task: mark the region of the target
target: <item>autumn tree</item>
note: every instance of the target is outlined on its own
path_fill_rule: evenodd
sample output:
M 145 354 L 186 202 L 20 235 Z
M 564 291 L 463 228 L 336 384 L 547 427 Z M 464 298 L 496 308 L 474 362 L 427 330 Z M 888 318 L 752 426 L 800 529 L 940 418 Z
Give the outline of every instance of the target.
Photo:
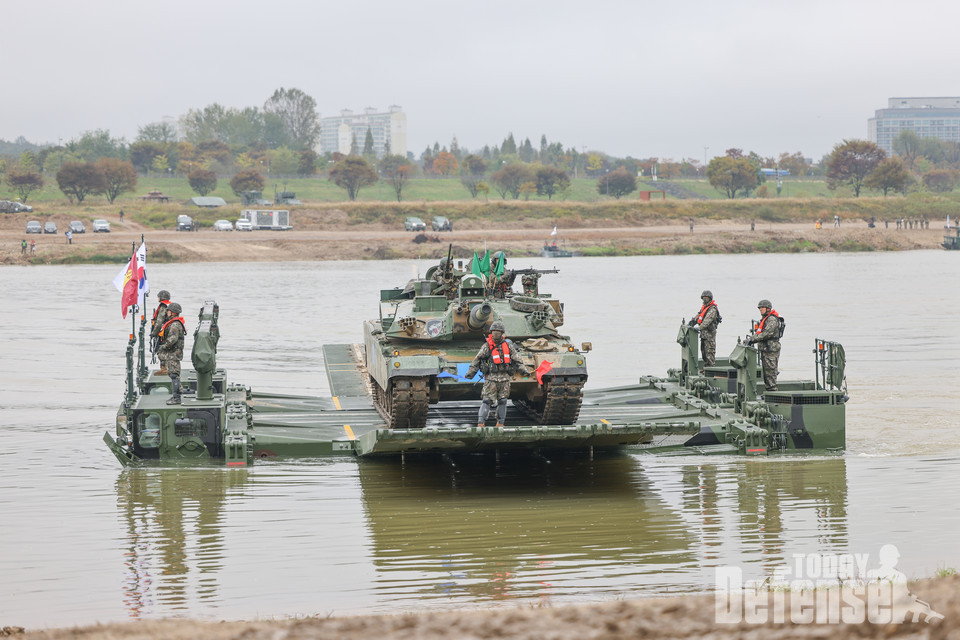
M 44 185 L 44 180 L 42 176 L 39 172 L 21 167 L 15 166 L 6 173 L 5 180 L 8 186 L 18 194 L 19 199 L 22 203 L 26 203 L 30 195 L 35 191 L 42 189 Z
M 255 169 L 251 169 L 240 170 L 230 181 L 230 185 L 233 192 L 239 198 L 244 191 L 262 191 L 264 187 L 265 183 L 264 177 Z
M 317 153 L 310 149 L 305 149 L 298 152 L 298 161 L 297 174 L 301 176 L 312 176 L 316 171 Z
M 458 172 L 459 166 L 457 159 L 453 154 L 447 151 L 442 151 L 437 153 L 433 160 L 433 165 L 432 169 L 434 173 L 444 176 L 450 176 Z
M 709 163 L 706 170 L 706 175 L 712 187 L 726 194 L 728 198 L 734 199 L 739 192 L 745 196 L 759 185 L 759 168 L 753 162 L 739 154 L 734 158 L 729 152 L 738 150 L 728 150 L 728 154 L 724 156 L 714 157 Z
M 167 154 L 168 145 L 163 143 L 145 140 L 141 140 L 133 143 L 129 149 L 129 158 L 134 167 L 143 173 L 147 173 L 152 167 L 153 162 L 156 157 Z
M 151 142 L 165 144 L 177 141 L 177 133 L 176 128 L 172 123 L 166 122 L 154 122 L 138 128 L 137 142 Z
M 889 191 L 904 193 L 910 184 L 915 181 L 911 173 L 906 169 L 904 160 L 900 156 L 883 159 L 876 167 L 864 180 L 864 186 L 870 189 L 881 191 L 885 197 Z
M 377 183 L 378 175 L 365 159 L 359 156 L 347 156 L 335 165 L 329 173 L 328 179 L 347 191 L 348 198 L 352 201 L 356 199 L 361 188 Z
M 478 194 L 477 186 L 483 179 L 487 166 L 483 159 L 479 156 L 471 154 L 465 157 L 461 166 L 461 182 L 471 195 L 471 197 L 476 198 Z
M 520 163 L 510 163 L 491 175 L 491 180 L 501 197 L 505 199 L 507 194 L 512 195 L 514 199 L 519 199 L 521 186 L 525 183 L 530 182 L 535 182 L 535 177 L 532 170 L 527 165 Z
M 56 173 L 56 178 L 59 189 L 66 195 L 71 203 L 75 201 L 79 204 L 90 194 L 103 193 L 106 188 L 106 180 L 101 170 L 94 164 L 87 162 L 65 162 L 60 170 Z
M 546 195 L 551 201 L 554 194 L 565 191 L 570 185 L 570 179 L 568 174 L 562 170 L 552 166 L 541 166 L 536 169 L 535 176 L 536 191 L 538 195 Z
M 956 171 L 947 169 L 933 169 L 923 175 L 922 180 L 925 187 L 930 190 L 940 193 L 951 191 L 955 188 L 958 182 L 958 176 Z
M 801 177 L 807 175 L 809 171 L 809 164 L 799 151 L 792 154 L 786 153 L 780 153 L 777 163 L 780 169 L 789 171 L 791 176 Z
M 191 189 L 201 196 L 205 196 L 216 189 L 218 180 L 216 172 L 200 168 L 196 168 L 189 172 L 187 176 Z
M 278 116 L 290 138 L 292 144 L 295 148 L 302 149 L 313 148 L 321 130 L 316 110 L 316 101 L 311 96 L 296 88 L 287 89 L 280 87 L 264 104 L 264 112 Z
M 404 156 L 390 154 L 383 157 L 378 164 L 378 168 L 380 172 L 388 181 L 395 193 L 398 202 L 402 201 L 402 193 L 410 178 L 414 172 L 414 168 L 407 160 Z
M 114 158 L 102 158 L 95 164 L 104 177 L 105 184 L 102 192 L 106 197 L 112 204 L 121 193 L 132 191 L 137 187 L 138 175 L 131 162 L 119 160 Z
M 299 159 L 293 151 L 283 146 L 269 152 L 270 165 L 272 174 L 287 175 L 292 175 L 296 172 L 299 165 Z
M 618 199 L 637 190 L 637 180 L 635 174 L 627 171 L 621 167 L 614 171 L 608 173 L 598 179 L 596 186 L 598 193 L 612 196 Z
M 921 138 L 914 130 L 904 129 L 892 140 L 892 148 L 895 154 L 903 159 L 903 162 L 907 169 L 912 171 L 920 151 L 921 143 Z
M 835 146 L 830 155 L 827 167 L 827 185 L 829 189 L 833 190 L 842 185 L 848 185 L 854 189 L 855 198 L 859 196 L 866 178 L 886 156 L 885 152 L 873 142 L 862 140 L 844 140 Z

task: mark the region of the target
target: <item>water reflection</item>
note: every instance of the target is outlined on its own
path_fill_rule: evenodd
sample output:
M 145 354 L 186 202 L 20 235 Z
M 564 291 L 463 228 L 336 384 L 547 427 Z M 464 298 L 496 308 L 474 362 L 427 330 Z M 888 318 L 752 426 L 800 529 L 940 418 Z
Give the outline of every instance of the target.
M 116 480 L 118 503 L 125 520 L 127 530 L 123 600 L 131 618 L 139 618 L 158 609 L 171 612 L 189 610 L 193 602 L 215 602 L 220 599 L 219 588 L 220 575 L 227 552 L 224 547 L 223 522 L 227 496 L 247 482 L 247 469 L 236 469 L 225 471 L 206 469 L 143 469 L 124 470 Z
M 596 459 L 496 461 L 491 458 L 458 459 L 456 470 L 443 461 L 402 465 L 389 462 L 361 461 L 359 471 L 380 593 L 397 600 L 445 597 L 469 602 L 513 598 L 574 597 L 589 591 L 594 598 L 626 593 L 661 593 L 665 590 L 699 591 L 711 583 L 707 571 L 718 565 L 759 563 L 758 571 L 775 566 L 805 542 L 826 553 L 847 547 L 845 459 L 647 465 L 645 456 L 615 455 Z

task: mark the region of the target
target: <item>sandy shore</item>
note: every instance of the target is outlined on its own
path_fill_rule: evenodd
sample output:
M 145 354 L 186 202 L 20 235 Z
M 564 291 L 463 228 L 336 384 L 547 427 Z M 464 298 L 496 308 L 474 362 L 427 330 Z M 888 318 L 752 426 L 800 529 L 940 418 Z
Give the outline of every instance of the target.
M 454 243 L 454 255 L 465 258 L 486 247 L 505 250 L 511 257 L 537 256 L 550 231 L 523 221 L 498 225 L 494 230 L 469 220 L 452 232 L 427 232 L 416 242 L 416 234 L 380 224 L 346 225 L 346 213 L 341 219 L 327 211 L 321 216 L 298 211 L 297 229 L 287 231 L 217 232 L 207 229 L 196 232 L 155 231 L 134 222 L 111 219 L 112 233 L 74 235 L 73 244 L 68 245 L 63 233 L 69 220 L 57 220 L 59 235 L 25 235 L 23 231 L 29 214 L 10 214 L 0 218 L 0 264 L 12 264 L 104 261 L 94 256 L 129 256 L 131 244 L 145 237 L 155 260 L 183 262 L 225 262 L 349 260 L 363 259 L 438 258 L 446 254 L 448 243 Z M 607 226 L 583 227 L 566 231 L 562 240 L 566 249 L 601 255 L 627 255 L 697 253 L 736 253 L 786 251 L 843 251 L 939 249 L 944 229 L 902 230 L 883 228 L 870 229 L 863 223 L 857 222 L 816 230 L 810 223 L 758 223 L 754 232 L 746 222 L 717 221 L 695 225 L 692 233 L 686 224 L 653 223 L 647 226 Z M 38 243 L 34 254 L 21 255 L 22 239 Z
M 310 617 L 293 620 L 218 622 L 202 622 L 179 620 L 148 621 L 57 630 L 20 632 L 11 628 L 11 635 L 28 640 L 109 639 L 138 640 L 144 639 L 189 640 L 200 638 L 215 640 L 291 640 L 295 639 L 386 640 L 414 638 L 424 640 L 518 638 L 566 640 L 648 638 L 761 638 L 765 640 L 784 638 L 960 638 L 960 575 L 945 578 L 910 583 L 908 590 L 944 618 L 933 622 L 920 621 L 906 624 L 782 624 L 716 623 L 714 596 L 681 597 L 615 601 L 605 603 L 554 608 L 549 606 L 505 608 L 490 610 L 347 617 Z

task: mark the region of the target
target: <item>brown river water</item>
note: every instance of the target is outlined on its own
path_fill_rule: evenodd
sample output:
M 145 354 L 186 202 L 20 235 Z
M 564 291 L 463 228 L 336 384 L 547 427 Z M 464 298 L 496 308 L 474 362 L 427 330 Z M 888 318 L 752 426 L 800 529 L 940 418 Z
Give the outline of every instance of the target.
M 717 352 L 728 352 L 747 328 L 760 298 L 769 298 L 788 321 L 781 362 L 784 378 L 813 378 L 813 338 L 839 340 L 848 354 L 847 453 L 836 457 L 658 457 L 641 453 L 524 462 L 465 458 L 455 470 L 444 462 L 357 461 L 351 458 L 259 461 L 247 470 L 212 468 L 123 470 L 101 442 L 122 398 L 124 354 L 130 322 L 120 316 L 120 297 L 111 284 L 119 266 L 3 267 L 0 277 L 0 626 L 48 627 L 174 616 L 217 620 L 579 602 L 710 591 L 716 566 L 739 565 L 748 577 L 763 576 L 800 553 L 876 555 L 882 544 L 896 544 L 901 554 L 899 569 L 911 577 L 927 577 L 941 567 L 960 568 L 960 442 L 956 436 L 960 384 L 956 284 L 959 255 L 934 251 L 896 253 L 641 257 L 519 261 L 517 266 L 560 267 L 562 274 L 544 276 L 540 287 L 566 302 L 566 331 L 577 341 L 592 341 L 589 388 L 633 383 L 639 374 L 661 375 L 679 363 L 677 324 L 699 310 L 699 291 L 712 288 L 723 315 Z M 400 285 L 428 262 L 357 262 L 148 265 L 152 290 L 170 289 L 190 323 L 205 298 L 220 303 L 220 363 L 231 379 L 264 391 L 326 394 L 321 344 L 361 341 L 361 322 L 377 314 L 378 289 Z

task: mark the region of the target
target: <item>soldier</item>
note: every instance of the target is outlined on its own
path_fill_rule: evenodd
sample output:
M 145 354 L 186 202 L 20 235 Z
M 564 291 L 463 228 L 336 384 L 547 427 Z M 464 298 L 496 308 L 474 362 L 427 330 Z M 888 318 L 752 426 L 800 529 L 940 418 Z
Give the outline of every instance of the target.
M 716 333 L 719 324 L 722 320 L 717 306 L 713 298 L 712 291 L 704 290 L 701 294 L 702 306 L 698 316 L 690 321 L 692 328 L 700 333 L 701 352 L 705 366 L 713 366 L 715 362 L 716 342 Z
M 491 256 L 489 281 L 487 288 L 488 294 L 496 298 L 505 298 L 508 293 L 512 293 L 512 287 L 516 277 L 516 273 L 505 269 L 507 261 L 506 255 L 502 251 L 498 251 Z M 495 275 L 497 264 L 501 258 L 504 269 L 502 276 Z
M 450 259 L 445 257 L 440 260 L 439 265 L 433 273 L 432 278 L 437 284 L 434 288 L 434 293 L 445 295 L 447 299 L 452 299 L 456 297 L 461 275 L 455 272 Z
M 161 327 L 158 333 L 159 342 L 158 353 L 161 363 L 161 368 L 170 376 L 172 396 L 166 404 L 180 404 L 181 400 L 180 378 L 181 362 L 183 355 L 185 339 L 185 328 L 184 319 L 180 317 L 181 307 L 178 303 L 170 303 L 166 308 L 166 320 Z
M 157 293 L 158 300 L 158 304 L 154 312 L 151 322 L 150 338 L 151 340 L 151 352 L 156 355 L 159 340 L 158 335 L 162 326 L 166 320 L 166 311 L 167 307 L 170 303 L 170 294 L 167 290 L 162 290 Z M 160 374 L 167 374 L 161 363 Z
M 523 290 L 523 295 L 531 297 L 539 297 L 538 282 L 541 276 L 540 272 L 532 274 L 524 274 L 521 279 Z
M 483 371 L 485 377 L 482 390 L 482 398 L 478 418 L 478 427 L 483 428 L 491 407 L 496 403 L 497 427 L 503 427 L 506 414 L 506 404 L 509 397 L 511 374 L 517 370 L 526 375 L 530 375 L 530 370 L 520 360 L 512 342 L 504 337 L 505 329 L 503 322 L 498 320 L 491 325 L 490 333 L 471 364 L 466 374 L 466 378 L 472 378 L 478 370 Z
M 747 337 L 747 343 L 756 345 L 761 357 L 765 391 L 777 391 L 778 362 L 781 346 L 779 341 L 780 335 L 780 315 L 772 308 L 772 304 L 768 299 L 759 300 L 758 309 L 762 317 L 760 321 L 756 326 L 754 334 Z

